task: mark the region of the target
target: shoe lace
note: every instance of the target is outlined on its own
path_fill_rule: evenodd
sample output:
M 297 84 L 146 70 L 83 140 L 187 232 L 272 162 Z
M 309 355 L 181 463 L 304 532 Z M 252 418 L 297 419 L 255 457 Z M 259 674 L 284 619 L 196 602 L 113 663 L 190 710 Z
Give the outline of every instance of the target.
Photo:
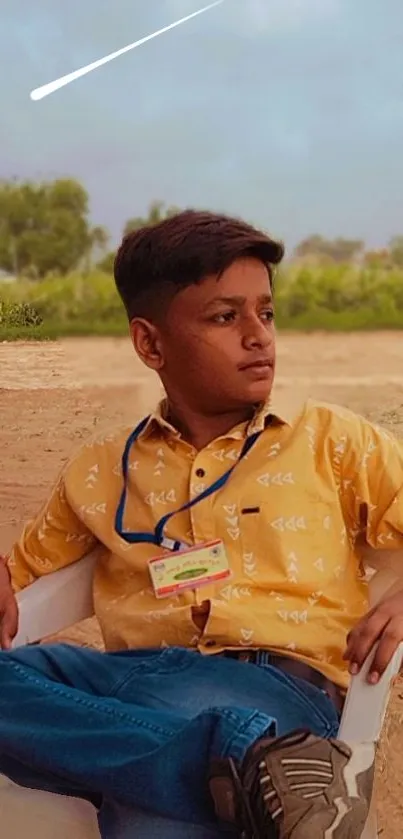
M 233 759 L 229 758 L 229 765 L 235 791 L 237 792 L 242 809 L 242 820 L 245 826 L 245 827 L 241 834 L 241 839 L 260 839 L 257 824 L 250 803 L 249 796 L 244 789 L 239 774 L 237 767 Z
M 264 774 L 262 770 L 266 768 L 263 762 L 259 765 L 255 781 L 250 794 L 246 793 L 239 775 L 237 767 L 234 761 L 230 759 L 230 769 L 235 790 L 238 794 L 243 812 L 243 822 L 245 826 L 240 839 L 264 839 L 277 839 L 278 833 L 276 826 L 276 819 L 273 818 L 265 805 L 263 785 L 264 787 Z M 264 825 L 264 835 L 262 831 Z

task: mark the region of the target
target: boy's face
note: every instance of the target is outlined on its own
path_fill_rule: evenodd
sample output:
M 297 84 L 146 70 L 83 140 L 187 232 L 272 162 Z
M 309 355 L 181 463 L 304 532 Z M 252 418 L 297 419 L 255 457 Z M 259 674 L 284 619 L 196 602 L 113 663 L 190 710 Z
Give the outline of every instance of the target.
M 132 336 L 137 350 L 147 365 L 154 368 L 159 374 L 167 393 L 172 399 L 184 401 L 195 410 L 208 413 L 224 412 L 266 401 L 272 387 L 275 362 L 275 333 L 273 321 L 273 306 L 268 272 L 264 264 L 253 258 L 243 258 L 233 263 L 217 281 L 216 277 L 209 277 L 199 284 L 188 287 L 174 297 L 162 324 L 152 327 L 153 333 L 148 346 L 154 350 L 145 357 L 143 335 L 132 323 Z

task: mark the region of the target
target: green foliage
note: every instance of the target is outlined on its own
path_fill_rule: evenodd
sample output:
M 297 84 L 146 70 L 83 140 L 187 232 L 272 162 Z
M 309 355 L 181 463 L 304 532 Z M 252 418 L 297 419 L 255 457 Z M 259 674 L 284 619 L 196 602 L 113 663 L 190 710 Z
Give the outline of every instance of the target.
M 179 208 L 172 206 L 166 207 L 165 203 L 160 201 L 155 201 L 150 204 L 147 215 L 146 217 L 133 217 L 127 221 L 124 227 L 123 236 L 133 231 L 140 229 L 145 226 L 152 226 L 157 224 L 166 218 L 172 217 L 176 215 L 180 212 Z
M 329 266 L 313 268 L 293 266 L 287 272 L 283 272 L 278 283 L 277 304 L 279 325 L 294 328 L 338 329 L 345 330 L 355 329 L 403 328 L 403 269 L 384 270 L 373 268 L 360 268 L 349 265 Z
M 123 233 L 124 236 L 145 226 L 154 226 L 166 218 L 170 218 L 180 212 L 179 208 L 172 206 L 166 207 L 165 202 L 154 201 L 149 206 L 147 215 L 130 218 L 124 226 Z M 110 251 L 104 255 L 102 259 L 96 265 L 97 270 L 104 273 L 113 274 L 113 270 L 116 251 Z
M 403 269 L 403 236 L 395 236 L 389 244 L 389 249 L 392 261 L 394 265 L 399 267 Z
M 96 268 L 99 272 L 108 274 L 113 275 L 115 256 L 115 251 L 110 251 L 97 263 Z
M 107 252 L 109 233 L 103 226 L 91 226 L 89 211 L 89 196 L 82 184 L 73 177 L 49 181 L 37 182 L 13 180 L 0 180 L 0 272 L 37 281 L 52 273 L 64 276 L 73 272 L 90 273 L 96 265 L 99 271 L 109 273 L 113 270 L 114 251 Z M 361 240 L 342 238 L 328 239 L 317 233 L 303 240 L 295 249 L 294 259 L 299 265 L 324 269 L 328 266 L 344 269 L 347 263 L 380 270 L 398 268 L 403 270 L 403 236 L 395 236 L 384 251 L 365 252 L 365 244 Z M 177 214 L 180 209 L 161 201 L 154 201 L 149 206 L 146 214 L 132 217 L 124 224 L 123 235 L 144 226 L 154 225 Z
M 276 285 L 276 317 L 279 328 L 307 330 L 337 330 L 341 331 L 389 328 L 403 329 L 403 270 L 384 270 L 333 265 L 324 267 L 290 266 L 279 273 Z M 34 283 L 24 280 L 0 286 L 0 339 L 27 337 L 26 330 L 34 337 L 55 337 L 69 335 L 125 335 L 128 331 L 126 316 L 111 275 L 98 271 L 87 274 L 73 273 L 63 278 L 49 275 L 46 279 Z M 35 318 L 42 318 L 41 326 L 32 325 L 40 322 Z M 1 312 L 20 313 L 6 316 Z
M 38 311 L 34 306 L 27 302 L 4 301 L 0 299 L 0 330 L 2 327 L 19 328 L 28 328 L 37 327 L 42 324 L 42 318 Z
M 50 182 L 0 181 L 0 339 L 95 334 L 119 335 L 128 333 L 126 317 L 112 278 L 115 253 L 107 250 L 109 235 L 104 227 L 90 225 L 88 193 L 75 179 L 60 179 Z M 280 328 L 338 330 L 389 328 L 403 328 L 403 236 L 395 236 L 384 250 L 366 252 L 363 241 L 341 238 L 331 240 L 315 233 L 296 247 L 294 262 L 280 269 L 276 294 L 277 322 Z M 124 233 L 157 223 L 180 212 L 178 208 L 154 200 L 149 207 L 146 215 L 130 218 L 124 226 Z M 18 279 L 14 282 L 1 282 L 2 273 Z
M 329 240 L 318 234 L 314 234 L 301 242 L 295 250 L 295 257 L 298 259 L 305 259 L 328 263 L 344 264 L 355 260 L 360 257 L 364 250 L 364 242 L 360 240 L 351 240 L 340 237 L 333 240 Z
M 87 274 L 74 273 L 66 277 L 50 276 L 42 281 L 36 283 L 20 282 L 7 286 L 8 299 L 25 300 L 34 305 L 44 323 L 57 323 L 64 327 L 68 324 L 74 325 L 78 322 L 85 324 L 90 332 L 92 322 L 99 321 L 109 324 L 118 321 L 125 322 L 125 317 L 122 305 L 117 293 L 111 276 L 104 273 L 99 272 Z
M 44 277 L 52 270 L 64 275 L 78 267 L 90 267 L 93 252 L 104 252 L 109 234 L 100 226 L 92 228 L 89 221 L 89 200 L 87 192 L 79 182 L 73 179 L 60 179 L 52 182 L 37 183 L 13 181 L 0 181 L 0 269 L 15 275 L 26 276 L 35 279 Z

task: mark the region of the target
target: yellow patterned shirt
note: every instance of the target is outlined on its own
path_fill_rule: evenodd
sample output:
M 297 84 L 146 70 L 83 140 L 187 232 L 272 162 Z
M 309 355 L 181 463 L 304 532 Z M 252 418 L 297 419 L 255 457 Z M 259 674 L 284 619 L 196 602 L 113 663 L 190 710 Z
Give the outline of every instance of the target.
M 197 649 L 204 654 L 218 652 L 225 648 L 265 648 L 299 658 L 344 687 L 349 679 L 342 659 L 347 633 L 367 609 L 367 587 L 361 577 L 355 541 L 362 529 L 372 547 L 403 548 L 403 447 L 395 438 L 347 410 L 309 401 L 293 422 L 275 416 L 272 423 L 263 431 L 269 408 L 259 412 L 252 423 L 241 425 L 197 452 L 165 420 L 160 408 L 150 419 L 130 453 L 125 529 L 152 532 L 161 517 L 187 503 L 237 462 L 246 435 L 258 429 L 263 432 L 245 459 L 239 462 L 224 488 L 170 520 L 166 536 L 193 545 L 219 538 L 224 542 L 232 571 L 231 580 L 162 600 L 155 599 L 149 576 L 148 560 L 163 550 L 147 543 L 128 545 L 114 530 L 115 515 L 122 488 L 121 457 L 130 428 L 83 447 L 64 471 L 48 503 L 34 521 L 28 524 L 8 560 L 16 592 L 37 578 L 78 560 L 94 547 L 102 545 L 94 579 L 94 601 L 107 649 L 177 645 Z M 204 629 L 195 625 L 192 608 L 207 600 L 211 608 Z

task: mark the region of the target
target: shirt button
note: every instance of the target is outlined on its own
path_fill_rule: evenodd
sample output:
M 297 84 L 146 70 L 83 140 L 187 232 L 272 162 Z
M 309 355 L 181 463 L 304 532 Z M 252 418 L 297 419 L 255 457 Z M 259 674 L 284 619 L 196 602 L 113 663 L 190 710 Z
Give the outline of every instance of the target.
M 205 477 L 205 470 L 201 468 L 198 468 L 196 471 L 196 475 L 198 478 L 202 478 Z
M 216 646 L 216 641 L 212 639 L 208 640 L 207 640 L 205 644 L 206 647 L 211 647 L 209 648 Z

